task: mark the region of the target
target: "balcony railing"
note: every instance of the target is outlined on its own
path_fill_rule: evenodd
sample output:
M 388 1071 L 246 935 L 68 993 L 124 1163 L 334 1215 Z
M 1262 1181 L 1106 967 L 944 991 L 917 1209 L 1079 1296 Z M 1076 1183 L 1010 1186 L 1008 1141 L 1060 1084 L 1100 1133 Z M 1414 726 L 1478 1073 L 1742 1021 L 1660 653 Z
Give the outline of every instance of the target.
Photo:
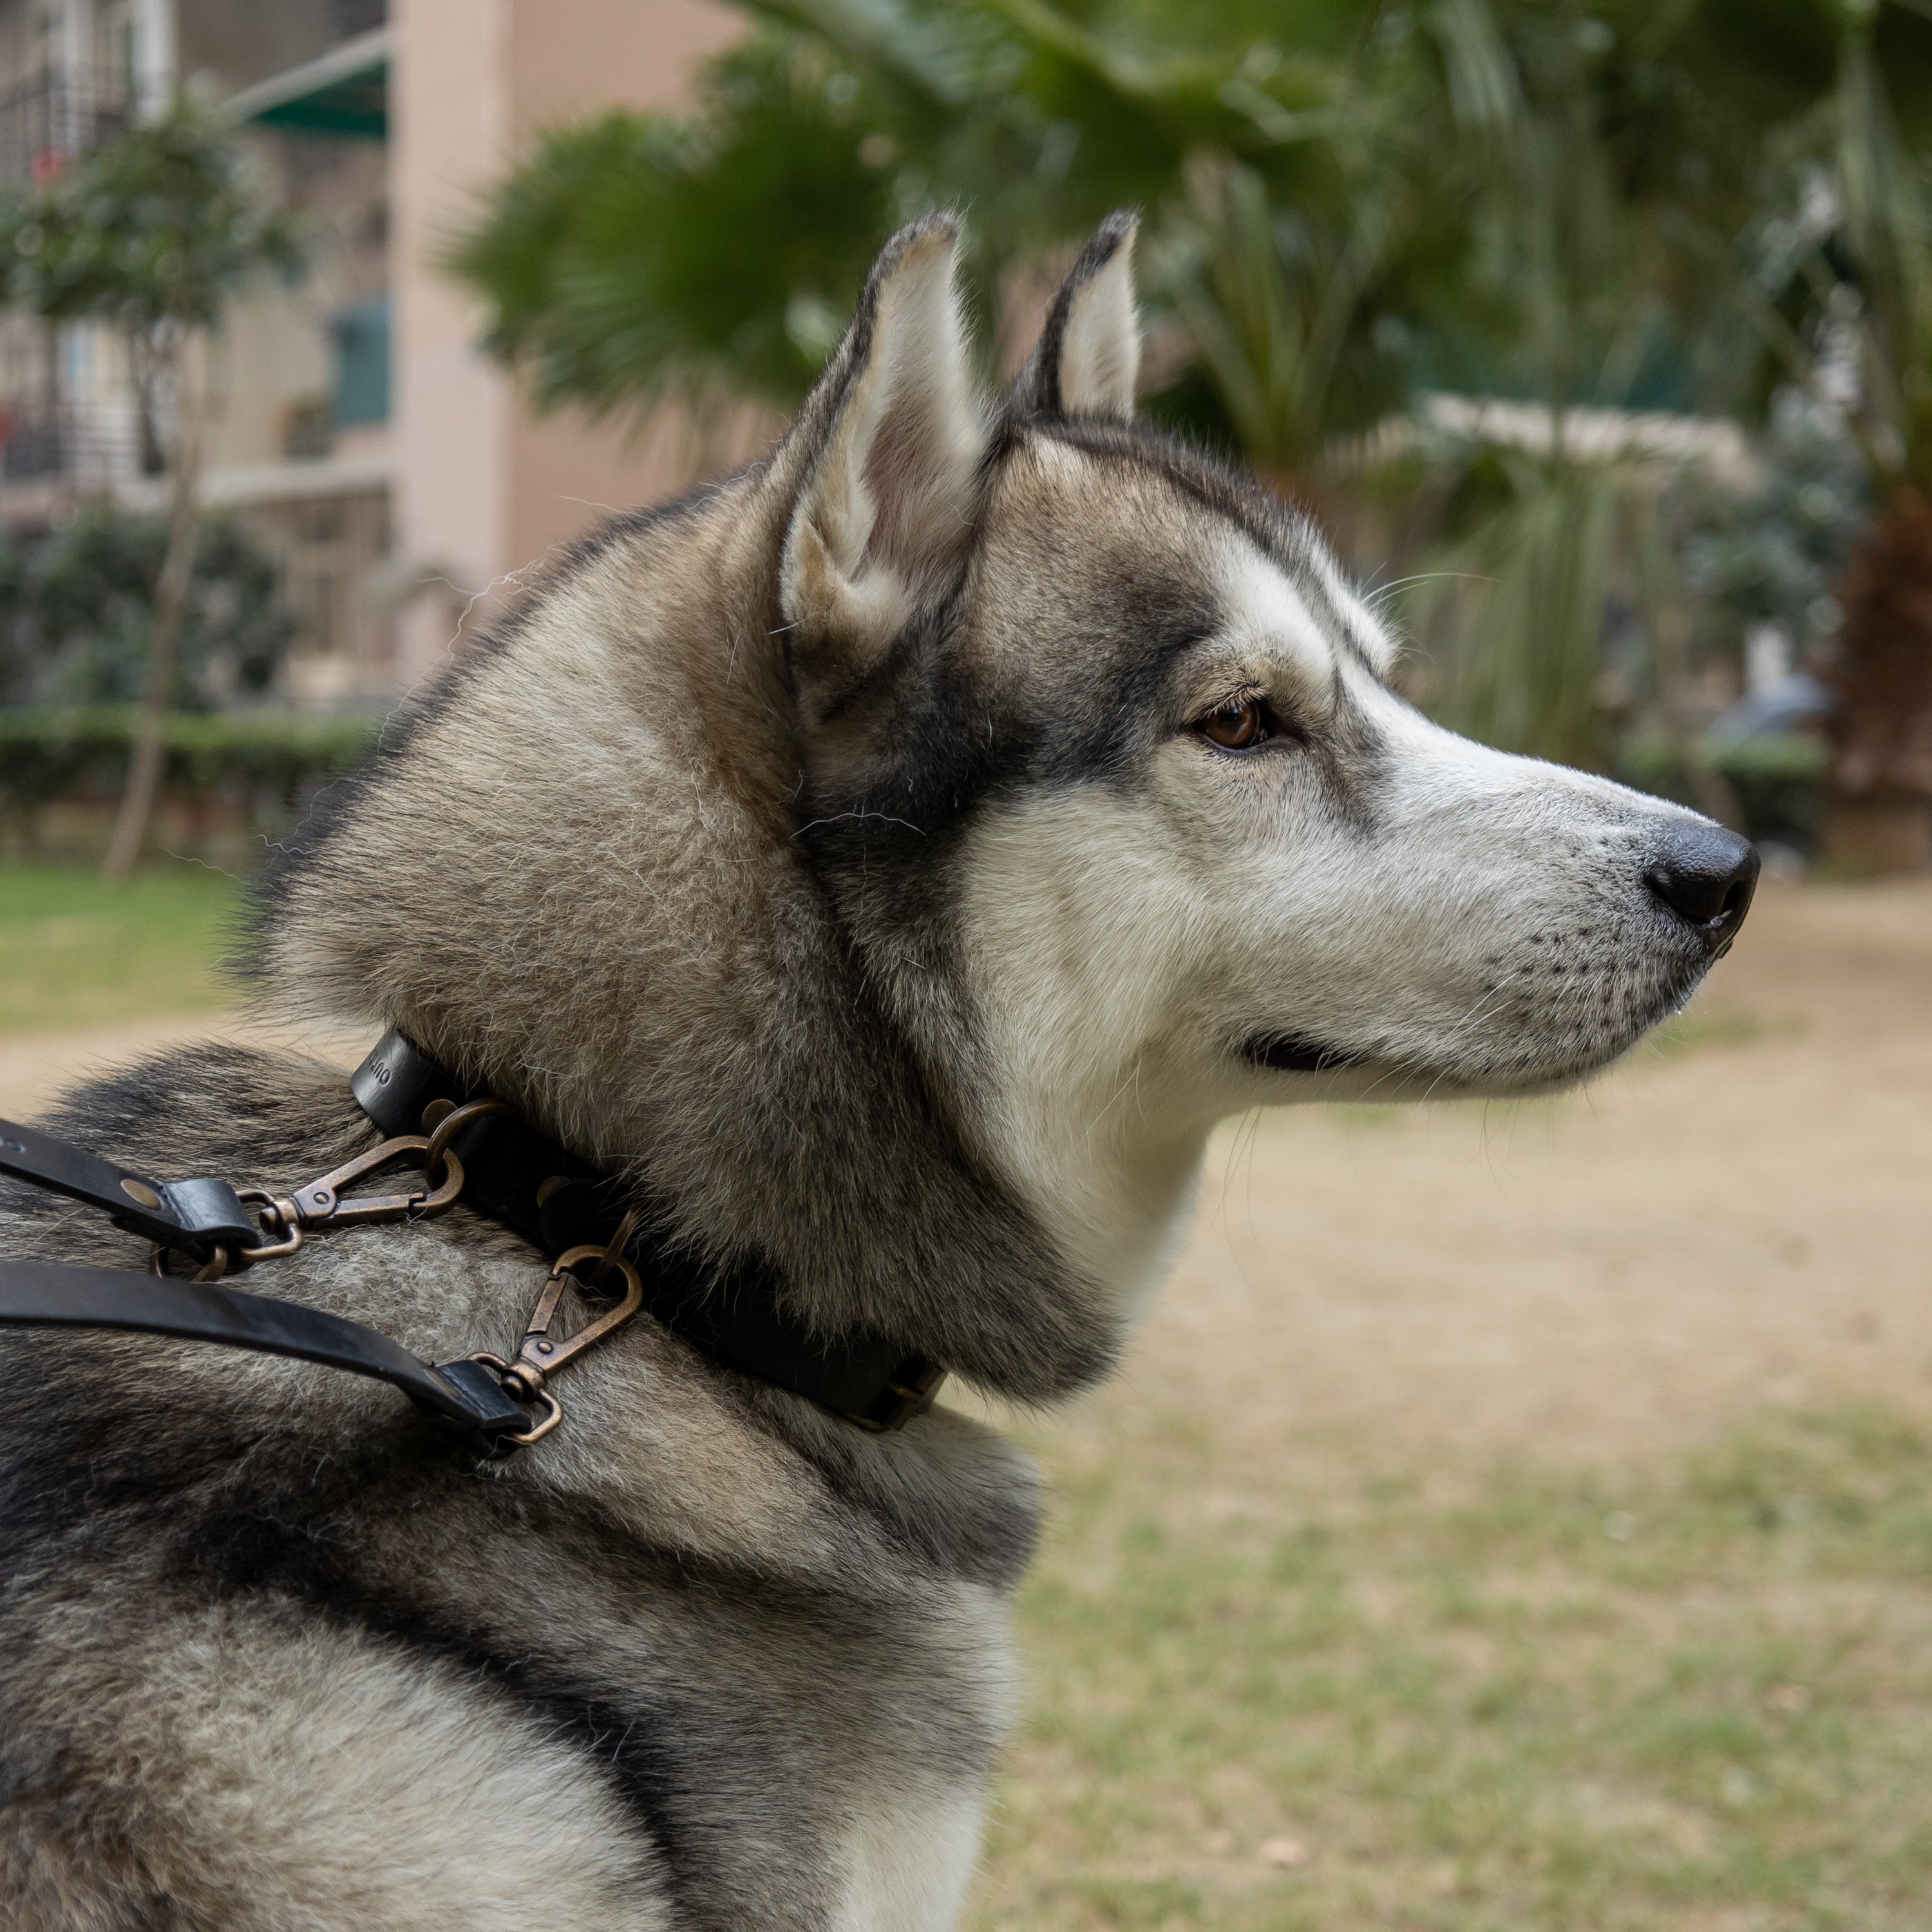
M 105 405 L 92 406 L 10 404 L 0 401 L 0 482 L 8 484 L 57 482 L 84 490 L 106 488 L 153 466 L 143 462 L 142 440 L 130 412 Z
M 127 128 L 134 116 L 126 74 L 109 68 L 76 69 L 49 68 L 0 92 L 0 181 L 46 181 L 57 173 L 65 158 L 103 145 Z

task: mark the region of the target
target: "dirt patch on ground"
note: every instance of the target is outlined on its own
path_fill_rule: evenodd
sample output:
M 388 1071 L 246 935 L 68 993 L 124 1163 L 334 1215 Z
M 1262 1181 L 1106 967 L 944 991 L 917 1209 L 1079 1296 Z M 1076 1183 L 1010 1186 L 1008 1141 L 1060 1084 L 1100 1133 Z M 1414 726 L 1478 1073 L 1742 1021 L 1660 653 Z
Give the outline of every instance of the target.
M 1767 1402 L 1809 1408 L 1868 1395 L 1932 1415 L 1932 884 L 1884 887 L 1766 886 L 1740 944 L 1675 1029 L 1584 1094 L 1534 1106 L 1308 1110 L 1240 1124 L 1216 1141 L 1192 1238 L 1118 1384 L 1053 1426 L 1100 1441 L 1146 1410 L 1187 1412 L 1216 1437 L 1230 1474 L 1319 1449 L 1406 1467 L 1458 1449 L 1616 1457 L 1704 1440 Z M 0 1114 L 28 1114 L 86 1072 L 185 1038 L 264 1036 L 263 1030 L 204 1018 L 91 1033 L 0 1039 Z M 350 1066 L 365 1040 L 302 1042 Z

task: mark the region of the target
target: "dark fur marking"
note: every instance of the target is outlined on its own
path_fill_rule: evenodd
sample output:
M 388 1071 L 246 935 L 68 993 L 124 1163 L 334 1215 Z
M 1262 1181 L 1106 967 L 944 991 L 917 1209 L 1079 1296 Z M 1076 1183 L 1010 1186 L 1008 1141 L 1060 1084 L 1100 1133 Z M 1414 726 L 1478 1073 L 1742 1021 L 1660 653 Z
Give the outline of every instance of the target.
M 680 1822 L 676 1760 L 655 1742 L 658 1727 L 677 1729 L 688 1738 L 694 1712 L 680 1712 L 674 1700 L 641 1695 L 621 1708 L 554 1657 L 506 1654 L 398 1594 L 359 1584 L 307 1534 L 269 1521 L 250 1508 L 224 1522 L 212 1516 L 200 1523 L 194 1547 L 178 1547 L 178 1577 L 194 1587 L 214 1587 L 231 1598 L 285 1594 L 302 1604 L 310 1615 L 350 1633 L 368 1632 L 443 1663 L 488 1685 L 609 1770 L 638 1827 L 661 1853 L 693 1927 L 730 1922 L 706 1911 L 699 1889 L 706 1867 Z M 518 1580 L 506 1576 L 502 1587 L 514 1591 Z
M 346 1628 L 368 1630 L 441 1658 L 493 1685 L 610 1769 L 640 1826 L 662 1850 L 692 1926 L 725 1928 L 741 1922 L 725 1885 L 734 1862 L 715 1844 L 705 1774 L 757 1758 L 761 1735 L 753 1686 L 742 1686 L 736 1699 L 718 1681 L 683 1699 L 656 1686 L 614 1689 L 545 1644 L 540 1612 L 521 1616 L 536 1630 L 512 1630 L 525 1564 L 593 1574 L 616 1600 L 647 1607 L 653 1598 L 709 1598 L 713 1607 L 805 1634 L 833 1632 L 846 1645 L 863 1639 L 869 1619 L 850 1601 L 829 1606 L 776 1577 L 724 1571 L 689 1557 L 640 1546 L 590 1508 L 549 1504 L 528 1496 L 499 1497 L 453 1473 L 441 1478 L 442 1497 L 424 1497 L 421 1471 L 372 1455 L 336 1462 L 321 1478 L 290 1470 L 291 1496 L 266 1495 L 259 1479 L 184 1524 L 175 1541 L 175 1574 L 183 1584 L 232 1595 L 284 1594 Z M 466 1488 L 470 1504 L 497 1502 L 492 1559 L 506 1568 L 494 1586 L 504 1604 L 498 1634 L 453 1624 L 410 1576 L 384 1573 L 370 1580 L 364 1546 L 372 1521 L 458 1520 Z M 795 1884 L 809 1880 L 812 1846 L 824 1826 L 818 1790 L 794 1788 L 788 1844 L 761 1847 L 756 1868 L 740 1861 L 740 1875 L 749 1878 L 776 1854 Z M 471 1604 L 491 1600 L 488 1585 L 463 1592 Z M 768 1801 L 760 1822 L 768 1837 L 778 1824 Z M 432 1567 L 444 1553 L 432 1543 L 422 1552 Z M 802 1772 L 814 1755 L 808 1738 L 799 1765 Z M 678 1756 L 659 1746 L 662 1737 L 677 1739 Z
M 1118 781 L 1150 747 L 1130 727 L 1157 707 L 1176 652 L 1218 623 L 1208 590 L 1160 608 L 1156 586 L 1138 599 L 1141 634 L 1163 641 L 1120 653 L 1112 688 L 1099 706 L 1068 706 L 1069 728 L 1002 717 L 997 748 L 970 725 L 988 705 L 951 648 L 970 583 L 905 625 L 880 665 L 838 700 L 838 714 L 870 710 L 885 750 L 879 770 L 863 793 L 813 793 L 800 802 L 801 832 L 818 863 L 847 880 L 877 866 L 892 874 L 895 893 L 911 893 L 915 874 L 928 889 L 916 896 L 936 904 L 945 875 L 930 843 L 955 838 L 986 801 L 1020 790 Z M 1336 643 L 1376 676 L 1306 556 L 1313 539 L 1303 520 L 1244 477 L 1169 437 L 1135 426 L 1074 417 L 1043 424 L 1040 431 L 1097 458 L 1151 470 L 1211 514 L 1232 522 L 1300 586 L 1313 586 Z M 1346 734 L 1351 754 L 1372 753 L 1370 728 L 1344 697 L 1335 706 L 1333 729 Z M 1341 758 L 1322 758 L 1339 806 L 1359 820 L 1365 787 L 1341 778 Z M 1010 411 L 992 455 L 1002 461 L 1023 443 L 1025 430 Z M 902 929 L 918 925 L 920 909 L 908 903 Z
M 1250 476 L 1172 435 L 1141 425 L 1083 417 L 1050 419 L 1035 425 L 1036 432 L 1102 461 L 1112 461 L 1152 471 L 1204 509 L 1234 524 L 1299 585 L 1315 579 L 1306 560 L 1319 540 L 1306 516 L 1283 503 Z

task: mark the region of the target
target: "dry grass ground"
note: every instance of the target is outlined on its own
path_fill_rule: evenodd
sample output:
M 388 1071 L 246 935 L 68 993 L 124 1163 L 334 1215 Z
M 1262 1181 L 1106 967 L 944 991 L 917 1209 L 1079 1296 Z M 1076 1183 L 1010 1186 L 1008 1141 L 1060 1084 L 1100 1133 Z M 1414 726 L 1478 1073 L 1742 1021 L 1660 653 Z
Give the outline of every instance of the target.
M 1118 1383 L 1065 1414 L 1018 1424 L 1042 1456 L 1056 1498 L 1047 1550 L 1022 1600 L 1029 1711 L 1000 1793 L 974 1923 L 986 1928 L 1415 1928 L 1415 1932 L 1922 1931 L 1932 1918 L 1932 886 L 1888 888 L 1768 887 L 1736 951 L 1666 1036 L 1587 1093 L 1536 1106 L 1314 1112 L 1243 1124 L 1217 1142 L 1191 1242 Z M 83 1066 L 206 1023 L 0 1037 L 0 1114 L 24 1111 Z

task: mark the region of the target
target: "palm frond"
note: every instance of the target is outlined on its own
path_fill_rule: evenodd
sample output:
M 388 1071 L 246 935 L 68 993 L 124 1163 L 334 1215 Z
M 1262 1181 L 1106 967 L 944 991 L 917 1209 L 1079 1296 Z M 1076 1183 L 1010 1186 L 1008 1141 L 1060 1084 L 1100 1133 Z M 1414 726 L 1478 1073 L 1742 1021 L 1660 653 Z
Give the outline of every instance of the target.
M 928 97 L 934 105 L 955 112 L 970 103 L 976 88 L 983 84 L 990 38 L 973 7 L 940 8 L 906 4 L 906 0 L 746 0 L 746 10 L 772 23 L 815 35 L 831 48 Z
M 1845 31 L 1840 57 L 1837 188 L 1843 204 L 1843 232 L 1856 274 L 1862 310 L 1862 376 L 1869 398 L 1887 430 L 1876 447 L 1881 465 L 1932 487 L 1932 185 L 1925 164 L 1908 154 L 1900 138 L 1892 105 L 1878 70 L 1866 23 L 1856 20 Z
M 1613 466 L 1550 461 L 1510 453 L 1497 459 L 1508 490 L 1504 501 L 1468 532 L 1431 554 L 1426 574 L 1401 602 L 1408 627 L 1437 667 L 1431 709 L 1454 728 L 1504 749 L 1600 770 L 1609 749 L 1598 692 L 1605 616 L 1615 579 L 1619 540 L 1628 520 L 1629 479 Z
M 1454 120 L 1460 128 L 1491 136 L 1504 136 L 1519 124 L 1526 108 L 1519 76 L 1508 48 L 1486 0 L 1438 0 L 1428 14 L 1428 25 L 1440 49 L 1447 79 L 1449 102 Z
M 1184 231 L 1192 244 L 1185 266 L 1164 279 L 1160 286 L 1250 460 L 1282 471 L 1306 472 L 1337 430 L 1350 428 L 1396 398 L 1393 380 L 1377 385 L 1371 366 L 1349 367 L 1351 355 L 1364 349 L 1362 300 L 1382 262 L 1393 220 L 1388 183 L 1365 187 L 1345 228 L 1312 224 L 1276 208 L 1261 176 L 1244 164 L 1202 158 L 1192 170 L 1191 208 Z

